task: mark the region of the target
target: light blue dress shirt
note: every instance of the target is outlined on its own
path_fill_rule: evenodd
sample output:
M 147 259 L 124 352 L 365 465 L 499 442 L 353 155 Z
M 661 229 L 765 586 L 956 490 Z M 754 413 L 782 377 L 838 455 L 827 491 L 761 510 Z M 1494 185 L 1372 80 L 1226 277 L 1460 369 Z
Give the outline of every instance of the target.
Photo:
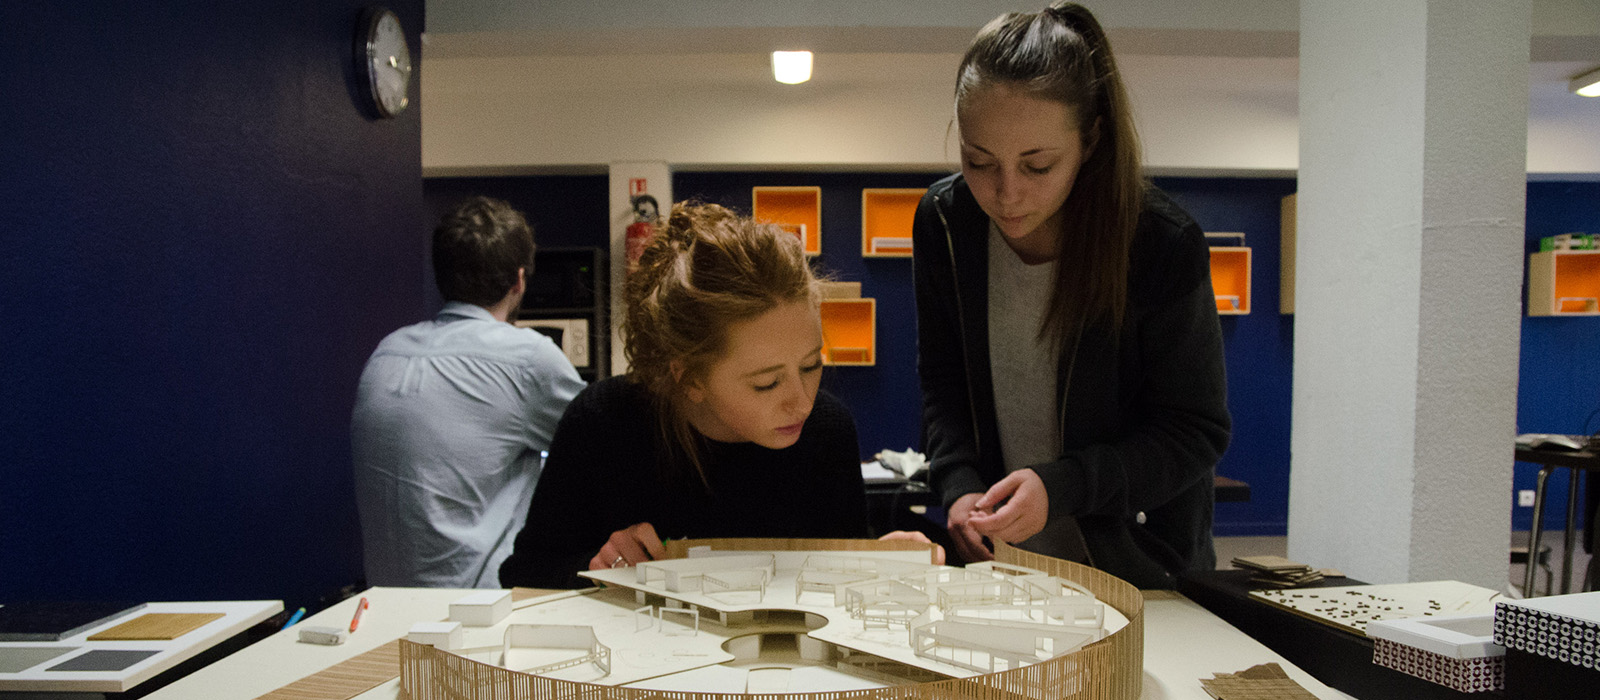
M 585 385 L 561 350 L 544 335 L 497 320 L 482 306 L 449 301 L 434 319 L 402 328 L 385 337 L 371 356 L 361 376 L 352 421 L 354 479 L 364 546 L 364 562 L 368 585 L 499 588 L 498 572 L 524 522 L 545 451 L 567 404 Z

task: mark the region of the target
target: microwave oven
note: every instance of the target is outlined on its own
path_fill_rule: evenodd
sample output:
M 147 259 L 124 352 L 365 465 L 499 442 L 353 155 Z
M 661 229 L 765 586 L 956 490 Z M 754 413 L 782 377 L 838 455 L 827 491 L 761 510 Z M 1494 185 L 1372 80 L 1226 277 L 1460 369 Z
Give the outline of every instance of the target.
M 558 318 L 536 319 L 524 318 L 516 321 L 515 326 L 522 328 L 530 328 L 548 337 L 561 349 L 575 368 L 581 370 L 589 368 L 591 355 L 589 318 Z

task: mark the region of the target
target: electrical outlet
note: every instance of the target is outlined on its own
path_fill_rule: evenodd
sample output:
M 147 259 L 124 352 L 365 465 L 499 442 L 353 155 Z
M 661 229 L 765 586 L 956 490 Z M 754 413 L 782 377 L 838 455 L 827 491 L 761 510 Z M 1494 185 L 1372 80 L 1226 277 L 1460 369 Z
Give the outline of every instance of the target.
M 1530 489 L 1518 490 L 1517 497 L 1517 503 L 1519 507 L 1532 507 L 1535 502 L 1535 491 Z

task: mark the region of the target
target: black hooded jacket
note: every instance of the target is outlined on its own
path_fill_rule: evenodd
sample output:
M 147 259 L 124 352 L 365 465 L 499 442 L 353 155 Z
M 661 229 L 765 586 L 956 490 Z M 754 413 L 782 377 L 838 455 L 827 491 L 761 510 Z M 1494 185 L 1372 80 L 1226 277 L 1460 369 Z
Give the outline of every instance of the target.
M 1055 461 L 1032 466 L 1048 490 L 1050 513 L 1076 515 L 1093 565 L 1142 588 L 1171 588 L 1178 573 L 1215 567 L 1212 539 L 1213 469 L 1231 438 L 1221 333 L 1210 279 L 1208 249 L 1199 226 L 1165 194 L 1151 186 L 1131 245 L 1127 306 L 1119 343 L 1104 325 L 1091 325 L 1064 343 L 1057 372 L 1057 401 L 1063 441 Z M 931 482 L 947 507 L 964 494 L 982 492 L 1005 476 L 991 379 L 988 330 L 988 219 L 959 173 L 932 185 L 916 210 L 913 236 L 924 446 L 931 464 Z

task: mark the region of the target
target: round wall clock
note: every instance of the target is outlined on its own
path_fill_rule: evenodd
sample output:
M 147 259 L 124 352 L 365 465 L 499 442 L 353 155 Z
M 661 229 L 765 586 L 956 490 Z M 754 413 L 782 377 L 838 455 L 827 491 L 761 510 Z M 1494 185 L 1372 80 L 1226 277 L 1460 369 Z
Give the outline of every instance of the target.
M 401 22 L 394 12 L 382 6 L 372 6 L 363 12 L 356 40 L 356 62 L 359 73 L 364 74 L 365 93 L 380 117 L 394 118 L 408 106 L 412 66 L 409 48 Z

